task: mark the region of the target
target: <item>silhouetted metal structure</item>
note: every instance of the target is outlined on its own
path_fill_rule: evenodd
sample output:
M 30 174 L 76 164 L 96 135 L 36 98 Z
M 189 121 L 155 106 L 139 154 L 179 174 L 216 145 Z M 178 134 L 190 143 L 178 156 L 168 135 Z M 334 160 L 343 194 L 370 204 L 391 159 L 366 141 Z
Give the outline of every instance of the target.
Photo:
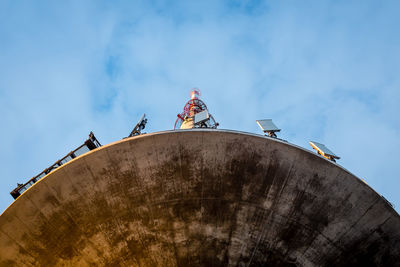
M 90 132 L 89 137 L 83 144 L 74 150 L 67 154 L 67 155 L 50 166 L 37 175 L 32 178 L 27 182 L 23 184 L 18 184 L 17 187 L 10 192 L 11 196 L 15 199 L 21 195 L 21 194 L 35 183 L 46 175 L 53 171 L 74 158 L 101 146 L 100 142 L 96 138 L 92 131 Z
M 145 115 L 144 113 L 142 116 L 131 132 L 128 137 L 130 137 L 142 134 L 142 132 L 141 132 L 145 127 L 147 123 L 146 113 Z

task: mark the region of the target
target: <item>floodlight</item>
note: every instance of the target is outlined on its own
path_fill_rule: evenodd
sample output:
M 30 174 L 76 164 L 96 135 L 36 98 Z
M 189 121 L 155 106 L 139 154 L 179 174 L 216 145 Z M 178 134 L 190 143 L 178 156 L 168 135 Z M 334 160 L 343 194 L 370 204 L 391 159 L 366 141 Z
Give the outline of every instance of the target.
M 256 120 L 257 123 L 262 130 L 263 132 L 268 134 L 268 136 L 273 137 L 277 137 L 275 133 L 275 132 L 279 132 L 281 129 L 278 128 L 272 121 L 272 119 L 266 119 L 262 120 Z
M 310 145 L 317 151 L 317 153 L 328 159 L 333 161 L 336 162 L 335 159 L 339 159 L 341 158 L 336 155 L 323 144 L 313 141 L 309 141 Z
M 209 120 L 210 117 L 208 112 L 209 111 L 205 110 L 200 112 L 194 115 L 194 125 L 199 124 L 208 120 Z

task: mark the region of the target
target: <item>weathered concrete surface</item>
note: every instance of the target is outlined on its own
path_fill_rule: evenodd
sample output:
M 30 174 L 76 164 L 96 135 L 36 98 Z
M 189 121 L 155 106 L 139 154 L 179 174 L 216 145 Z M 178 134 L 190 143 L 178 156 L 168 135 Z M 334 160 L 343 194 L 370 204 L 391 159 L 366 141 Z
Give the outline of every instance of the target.
M 219 130 L 189 130 L 150 134 L 123 140 L 82 156 L 53 172 L 32 187 L 15 201 L 0 217 L 0 266 L 59 265 L 80 266 L 84 265 L 159 266 L 332 266 L 397 266 L 400 261 L 400 219 L 398 214 L 371 188 L 341 167 L 305 150 L 285 143 L 255 135 Z

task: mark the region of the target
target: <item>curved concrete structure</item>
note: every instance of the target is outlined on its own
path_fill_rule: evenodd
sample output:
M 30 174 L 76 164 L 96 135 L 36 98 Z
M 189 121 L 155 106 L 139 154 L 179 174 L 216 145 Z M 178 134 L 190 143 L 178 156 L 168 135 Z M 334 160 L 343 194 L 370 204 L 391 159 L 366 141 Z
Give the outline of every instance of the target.
M 287 143 L 257 135 L 221 130 L 188 130 L 148 134 L 123 140 L 103 147 L 73 160 L 39 181 L 17 199 L 0 217 L 0 266 L 104 265 L 139 266 L 334 266 L 397 266 L 400 261 L 400 217 L 375 191 L 343 168 L 311 152 Z

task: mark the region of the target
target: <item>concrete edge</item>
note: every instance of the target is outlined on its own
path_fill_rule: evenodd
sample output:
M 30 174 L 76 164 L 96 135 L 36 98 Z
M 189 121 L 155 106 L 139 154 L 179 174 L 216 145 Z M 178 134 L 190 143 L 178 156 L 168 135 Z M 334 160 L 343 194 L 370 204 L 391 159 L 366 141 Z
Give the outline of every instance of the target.
M 195 129 L 173 130 L 168 130 L 142 134 L 137 136 L 129 137 L 109 143 L 100 147 L 85 153 L 69 161 L 53 171 L 43 177 L 25 191 L 6 208 L 0 215 L 0 216 L 4 214 L 8 209 L 12 207 L 16 200 L 17 200 L 27 192 L 34 186 L 39 183 L 43 180 L 47 178 L 48 175 L 54 173 L 58 171 L 72 162 L 76 160 L 86 156 L 90 154 L 117 144 L 127 142 L 132 140 L 137 139 L 160 135 L 175 133 L 202 132 L 212 132 L 227 133 L 237 135 L 244 135 L 251 136 L 271 141 L 280 143 L 308 153 L 312 155 L 320 158 L 340 168 L 347 173 L 356 178 L 359 183 L 363 186 L 367 186 L 371 190 L 380 198 L 384 198 L 382 199 L 385 200 L 387 206 L 398 216 L 400 216 L 388 200 L 381 195 L 362 179 L 358 177 L 342 166 L 317 154 L 312 151 L 305 148 L 285 141 L 280 139 L 269 137 L 264 135 L 241 131 L 224 129 L 193 128 Z

